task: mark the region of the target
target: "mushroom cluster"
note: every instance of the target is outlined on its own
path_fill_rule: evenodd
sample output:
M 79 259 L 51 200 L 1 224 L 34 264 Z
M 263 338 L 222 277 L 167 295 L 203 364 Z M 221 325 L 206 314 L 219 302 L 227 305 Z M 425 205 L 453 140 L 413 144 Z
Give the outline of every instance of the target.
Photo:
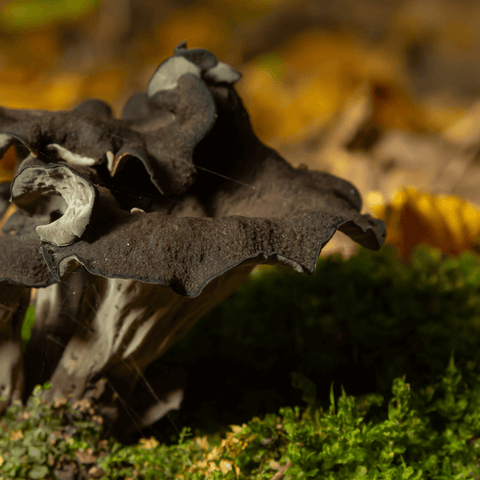
M 160 400 L 140 394 L 139 380 L 147 366 L 168 350 L 200 317 L 234 292 L 257 264 L 277 265 L 312 275 L 321 250 L 338 229 L 368 249 L 379 249 L 385 240 L 385 223 L 361 212 L 361 195 L 351 183 L 324 172 L 294 168 L 254 135 L 247 112 L 233 86 L 242 75 L 204 49 L 188 49 L 184 41 L 155 71 L 145 93 L 135 93 L 125 105 L 120 119 L 114 118 L 110 106 L 99 99 L 87 100 L 71 111 L 43 111 L 0 108 L 0 157 L 15 147 L 19 162 L 9 189 L 0 189 L 4 202 L 9 197 L 17 209 L 4 220 L 0 242 L 0 395 L 7 399 L 0 403 L 0 414 L 16 400 L 25 404 L 35 385 L 50 381 L 52 389 L 42 392 L 46 403 L 67 397 L 70 402 L 91 398 L 113 410 L 111 425 L 126 427 L 117 404 L 119 396 L 131 404 L 145 426 L 158 420 L 180 398 L 164 395 Z M 21 350 L 20 328 L 32 288 L 36 289 L 36 322 L 25 355 Z

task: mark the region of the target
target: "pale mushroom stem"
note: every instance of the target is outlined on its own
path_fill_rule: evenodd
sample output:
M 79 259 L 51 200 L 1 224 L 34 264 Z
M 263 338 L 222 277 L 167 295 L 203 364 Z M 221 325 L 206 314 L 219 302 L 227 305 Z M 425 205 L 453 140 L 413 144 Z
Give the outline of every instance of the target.
M 0 282 L 0 397 L 6 397 L 5 401 L 0 400 L 0 414 L 6 410 L 7 406 L 16 402 L 22 402 L 22 397 L 24 389 L 24 371 L 23 354 L 21 350 L 21 328 L 23 316 L 28 305 L 30 293 L 30 289 L 19 285 L 10 285 L 5 282 Z
M 198 297 L 191 298 L 176 294 L 168 287 L 144 283 L 137 281 L 88 276 L 88 286 L 85 298 L 91 298 L 91 292 L 95 290 L 97 299 L 89 301 L 94 307 L 88 316 L 84 310 L 82 323 L 69 340 L 50 379 L 52 387 L 42 393 L 42 397 L 48 404 L 67 396 L 72 403 L 82 398 L 88 389 L 92 395 L 93 384 L 103 377 L 107 378 L 109 387 L 101 400 L 109 404 L 114 396 L 121 396 L 122 402 L 135 403 L 136 419 L 145 426 L 153 423 L 167 413 L 165 405 L 175 406 L 179 403 L 168 401 L 171 392 L 162 392 L 161 398 L 145 395 L 141 405 L 132 395 L 140 377 L 148 366 L 167 351 L 198 319 L 234 292 L 248 276 L 254 265 L 250 262 L 229 271 L 209 283 Z M 122 409 L 123 416 L 116 423 L 124 429 L 129 413 Z M 49 312 L 59 317 L 61 311 Z

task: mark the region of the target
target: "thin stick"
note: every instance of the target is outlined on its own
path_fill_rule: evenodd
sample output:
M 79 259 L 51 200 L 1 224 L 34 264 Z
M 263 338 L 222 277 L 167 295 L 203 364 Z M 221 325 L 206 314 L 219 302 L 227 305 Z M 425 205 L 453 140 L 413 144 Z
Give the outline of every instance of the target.
M 293 466 L 292 462 L 288 461 L 287 462 L 274 476 L 273 476 L 271 480 L 282 480 L 285 473 L 287 469 Z

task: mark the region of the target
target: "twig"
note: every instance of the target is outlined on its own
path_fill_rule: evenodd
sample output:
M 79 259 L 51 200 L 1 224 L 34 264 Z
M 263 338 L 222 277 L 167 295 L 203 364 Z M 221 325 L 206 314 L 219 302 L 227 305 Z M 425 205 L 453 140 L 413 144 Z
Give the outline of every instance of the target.
M 292 462 L 288 461 L 287 462 L 274 476 L 273 476 L 271 480 L 282 480 L 285 473 L 287 469 L 293 466 Z

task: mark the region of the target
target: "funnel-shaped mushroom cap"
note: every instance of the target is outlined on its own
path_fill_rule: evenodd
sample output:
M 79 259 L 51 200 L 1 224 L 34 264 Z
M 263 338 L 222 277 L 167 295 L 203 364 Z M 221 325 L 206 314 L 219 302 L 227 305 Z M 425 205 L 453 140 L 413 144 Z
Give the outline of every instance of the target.
M 293 168 L 274 151 L 263 145 L 254 134 L 245 109 L 233 86 L 241 76 L 205 49 L 188 49 L 184 41 L 175 50 L 175 54 L 160 65 L 151 78 L 146 93 L 135 94 L 127 103 L 122 120 L 114 119 L 108 105 L 96 99 L 85 102 L 71 112 L 50 112 L 0 109 L 0 155 L 14 142 L 31 153 L 21 166 L 11 186 L 12 202 L 37 221 L 0 237 L 0 247 L 18 240 L 29 253 L 39 287 L 54 280 L 60 281 L 76 266 L 81 265 L 91 273 L 109 278 L 126 278 L 168 286 L 181 295 L 197 296 L 212 279 L 244 263 L 274 263 L 312 274 L 320 251 L 338 229 L 368 248 L 379 249 L 385 238 L 385 227 L 382 221 L 360 214 L 361 197 L 352 184 L 330 174 Z M 14 263 L 2 261 L 0 279 L 23 283 Z M 44 263 L 39 274 L 38 255 L 31 246 L 36 233 Z M 45 203 L 52 195 L 63 198 L 66 208 L 54 210 L 55 202 Z M 33 275 L 24 275 L 25 284 L 32 287 Z
M 15 143 L 20 162 L 11 187 L 11 200 L 18 210 L 4 220 L 0 242 L 0 287 L 19 300 L 4 310 L 4 324 L 9 326 L 28 298 L 29 287 L 41 288 L 37 294 L 37 317 L 25 359 L 25 389 L 29 394 L 36 383 L 49 380 L 53 386 L 43 397 L 48 403 L 70 395 L 72 402 L 93 395 L 104 398 L 99 380 L 106 379 L 112 388 L 126 399 L 139 399 L 137 381 L 147 366 L 165 352 L 195 321 L 234 292 L 257 264 L 279 265 L 303 273 L 313 274 L 319 254 L 338 229 L 365 247 L 378 250 L 385 240 L 385 223 L 361 212 L 361 195 L 351 183 L 327 173 L 297 169 L 259 141 L 250 124 L 248 115 L 233 85 L 242 76 L 205 49 L 188 49 L 184 42 L 155 70 L 146 90 L 129 98 L 120 119 L 113 118 L 111 108 L 102 100 L 90 99 L 71 111 L 50 112 L 0 108 L 0 157 Z M 15 338 L 15 347 L 0 367 L 0 387 L 8 391 L 7 403 L 0 403 L 0 412 L 22 394 L 24 384 L 19 335 L 10 330 L 7 342 L 0 337 L 0 353 L 7 352 L 10 337 Z M 172 408 L 177 408 L 182 396 L 176 388 L 175 401 L 134 406 L 144 426 Z M 124 419 L 119 418 L 117 428 L 124 430 Z M 105 401 L 108 407 L 116 401 L 111 398 Z M 50 352 L 44 369 L 45 350 Z

